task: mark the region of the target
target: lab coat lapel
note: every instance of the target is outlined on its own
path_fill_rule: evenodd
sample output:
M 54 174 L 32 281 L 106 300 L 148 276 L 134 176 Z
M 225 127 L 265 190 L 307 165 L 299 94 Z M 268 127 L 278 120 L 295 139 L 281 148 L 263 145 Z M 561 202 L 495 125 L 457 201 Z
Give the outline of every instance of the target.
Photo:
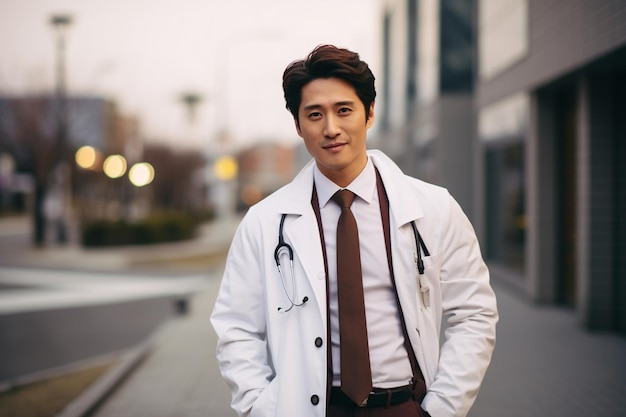
M 390 210 L 390 217 L 395 218 L 396 226 L 399 228 L 424 216 L 422 206 L 416 193 L 406 192 L 412 188 L 407 182 L 408 178 L 392 160 L 380 151 L 376 150 L 371 150 L 367 152 L 380 174 L 389 200 Z
M 399 299 L 405 319 L 409 335 L 416 338 L 419 334 L 419 308 L 417 300 L 418 289 L 417 284 L 418 277 L 415 262 L 415 246 L 413 234 L 410 222 L 423 218 L 423 209 L 416 194 L 406 191 L 412 188 L 406 184 L 407 178 L 401 170 L 385 155 L 377 151 L 369 151 L 368 153 L 380 173 L 389 200 L 392 255 L 394 274 Z M 423 356 L 420 349 L 416 353 L 418 361 L 423 361 Z

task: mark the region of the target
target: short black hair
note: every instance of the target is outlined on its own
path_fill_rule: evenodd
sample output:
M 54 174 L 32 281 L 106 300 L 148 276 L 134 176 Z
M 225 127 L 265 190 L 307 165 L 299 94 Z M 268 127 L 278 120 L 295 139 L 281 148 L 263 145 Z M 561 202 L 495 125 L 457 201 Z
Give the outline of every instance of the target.
M 322 78 L 338 78 L 353 86 L 357 95 L 365 107 L 367 121 L 369 117 L 370 108 L 376 97 L 375 78 L 367 63 L 361 60 L 358 53 L 331 45 L 318 45 L 305 59 L 292 62 L 285 70 L 283 74 L 283 90 L 287 108 L 292 114 L 297 122 L 299 122 L 298 113 L 302 95 L 302 88 L 311 81 Z

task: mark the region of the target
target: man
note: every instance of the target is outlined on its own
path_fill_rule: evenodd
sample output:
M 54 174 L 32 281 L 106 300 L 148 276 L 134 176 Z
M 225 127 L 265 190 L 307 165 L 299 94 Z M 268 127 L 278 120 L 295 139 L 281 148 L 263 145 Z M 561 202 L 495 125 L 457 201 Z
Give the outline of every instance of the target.
M 240 416 L 404 416 L 465 417 L 476 396 L 495 345 L 496 301 L 474 232 L 464 213 L 446 190 L 404 175 L 396 165 L 380 151 L 366 151 L 367 130 L 374 124 L 374 75 L 356 53 L 328 45 L 316 47 L 306 59 L 289 64 L 282 78 L 287 107 L 294 117 L 295 128 L 313 159 L 290 183 L 250 209 L 239 226 L 230 249 L 219 294 L 211 318 L 218 337 L 217 356 L 221 371 L 232 391 L 232 406 Z M 446 318 L 445 336 L 440 346 L 441 318 Z

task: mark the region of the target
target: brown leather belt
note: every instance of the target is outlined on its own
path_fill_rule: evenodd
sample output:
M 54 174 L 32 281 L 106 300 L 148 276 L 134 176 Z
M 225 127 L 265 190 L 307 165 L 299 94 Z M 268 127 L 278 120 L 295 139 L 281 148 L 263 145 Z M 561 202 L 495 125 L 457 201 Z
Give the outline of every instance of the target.
M 358 405 L 351 400 L 339 387 L 332 387 L 329 400 L 330 404 L 348 407 L 373 407 L 388 406 L 402 404 L 412 399 L 413 399 L 413 392 L 410 385 L 389 389 L 375 389 L 375 391 L 370 394 L 364 404 Z

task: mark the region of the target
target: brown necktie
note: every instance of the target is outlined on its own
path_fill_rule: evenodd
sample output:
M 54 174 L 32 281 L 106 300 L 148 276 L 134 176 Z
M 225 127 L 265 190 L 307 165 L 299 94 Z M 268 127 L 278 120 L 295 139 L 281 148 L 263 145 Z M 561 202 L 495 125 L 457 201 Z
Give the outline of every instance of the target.
M 372 387 L 372 383 L 369 354 L 360 256 L 358 231 L 356 222 L 350 207 L 356 195 L 348 190 L 341 190 L 334 194 L 332 198 L 341 208 L 341 214 L 338 221 L 337 230 L 337 281 L 340 339 L 341 390 L 357 404 L 361 405 L 367 399 Z

